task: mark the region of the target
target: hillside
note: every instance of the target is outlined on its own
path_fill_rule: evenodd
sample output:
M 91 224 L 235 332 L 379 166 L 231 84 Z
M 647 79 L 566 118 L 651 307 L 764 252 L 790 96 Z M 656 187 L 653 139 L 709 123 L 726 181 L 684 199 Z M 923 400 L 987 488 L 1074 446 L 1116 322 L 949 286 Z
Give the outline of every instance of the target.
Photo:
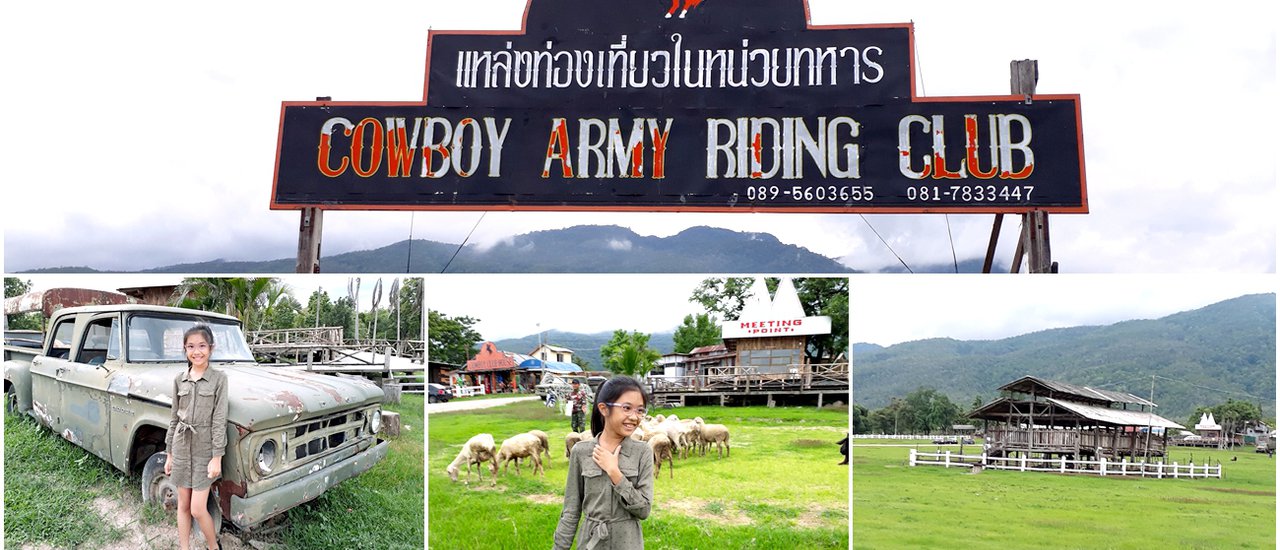
M 566 347 L 575 351 L 578 356 L 587 361 L 592 370 L 603 370 L 599 352 L 601 347 L 609 341 L 613 331 L 590 334 L 586 334 L 556 331 L 543 332 L 542 341 L 549 344 Z M 535 349 L 538 345 L 539 339 L 538 334 L 518 338 L 494 341 L 501 350 L 525 354 Z M 674 348 L 672 332 L 652 334 L 649 346 L 664 354 L 672 352 Z
M 980 394 L 986 401 L 996 396 L 996 387 L 1026 374 L 1080 384 L 1129 392 L 1146 398 L 1151 391 L 1151 374 L 1178 380 L 1157 380 L 1155 394 L 1159 414 L 1176 421 L 1183 420 L 1197 406 L 1218 404 L 1230 395 L 1198 388 L 1193 385 L 1270 397 L 1260 405 L 1270 414 L 1275 414 L 1276 330 L 1276 299 L 1274 294 L 1244 296 L 1158 319 L 1126 321 L 1107 326 L 1092 326 L 1047 330 L 994 341 L 963 341 L 945 338 L 917 341 L 882 347 L 869 344 L 854 344 L 854 374 L 855 400 L 870 409 L 884 407 L 892 397 L 902 396 L 921 386 L 934 387 L 965 408 Z
M 402 241 L 375 249 L 322 256 L 321 268 L 324 273 L 441 273 L 448 265 L 447 272 L 518 273 L 851 273 L 851 269 L 835 260 L 796 245 L 784 244 L 771 234 L 739 232 L 711 227 L 692 227 L 670 237 L 642 236 L 626 228 L 615 226 L 575 226 L 570 228 L 526 233 L 487 248 L 469 244 L 458 252 L 458 245 L 424 240 Z M 261 261 L 216 260 L 140 269 L 150 273 L 293 273 L 296 259 L 288 257 Z M 31 273 L 99 272 L 90 266 L 35 269 Z

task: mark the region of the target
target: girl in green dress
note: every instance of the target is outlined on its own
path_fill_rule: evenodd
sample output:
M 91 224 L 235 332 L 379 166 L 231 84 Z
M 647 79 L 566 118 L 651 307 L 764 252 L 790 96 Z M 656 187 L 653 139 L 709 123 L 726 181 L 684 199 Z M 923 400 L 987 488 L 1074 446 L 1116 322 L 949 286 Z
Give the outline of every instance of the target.
M 653 455 L 648 445 L 630 437 L 643 419 L 649 399 L 643 388 L 636 379 L 625 376 L 616 376 L 605 382 L 597 392 L 591 419 L 591 431 L 594 438 L 580 442 L 571 449 L 563 509 L 555 534 L 554 548 L 568 550 L 577 534 L 579 550 L 622 550 L 643 549 L 644 545 L 640 521 L 648 517 L 653 496 Z
M 223 456 L 226 448 L 227 386 L 226 375 L 210 366 L 215 341 L 208 325 L 195 325 L 184 333 L 183 339 L 188 368 L 175 377 L 170 426 L 166 438 L 166 459 L 164 470 L 178 489 L 178 528 L 180 549 L 189 550 L 192 518 L 197 522 L 209 548 L 219 548 L 217 534 L 207 504 L 212 483 L 221 476 Z

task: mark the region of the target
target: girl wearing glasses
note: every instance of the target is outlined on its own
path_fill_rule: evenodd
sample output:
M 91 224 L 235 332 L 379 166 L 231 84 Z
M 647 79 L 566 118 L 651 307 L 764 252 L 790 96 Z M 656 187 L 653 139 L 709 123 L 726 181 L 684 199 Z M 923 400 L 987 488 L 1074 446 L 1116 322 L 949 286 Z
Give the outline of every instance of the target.
M 212 483 L 221 476 L 221 461 L 226 448 L 227 380 L 225 373 L 211 368 L 210 361 L 214 346 L 213 332 L 207 325 L 196 325 L 184 332 L 183 341 L 188 368 L 175 377 L 170 425 L 166 437 L 166 459 L 164 470 L 178 490 L 178 528 L 180 549 L 189 550 L 192 520 L 196 520 L 209 548 L 219 548 L 217 534 L 206 505 Z
M 569 550 L 577 533 L 579 550 L 601 550 L 642 549 L 644 545 L 640 520 L 648 518 L 653 495 L 653 455 L 648 445 L 630 437 L 644 418 L 648 397 L 638 380 L 627 376 L 615 376 L 604 383 L 598 391 L 591 417 L 591 431 L 594 438 L 580 442 L 571 449 L 563 510 L 555 533 L 554 548 Z

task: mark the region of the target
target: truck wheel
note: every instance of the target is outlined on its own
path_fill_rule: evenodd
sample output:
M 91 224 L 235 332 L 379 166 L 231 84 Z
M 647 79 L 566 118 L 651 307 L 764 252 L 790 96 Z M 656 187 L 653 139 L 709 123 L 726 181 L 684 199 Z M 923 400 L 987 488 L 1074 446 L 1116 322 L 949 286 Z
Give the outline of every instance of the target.
M 12 388 L 5 391 L 5 409 L 6 413 L 11 415 L 18 414 L 18 402 L 16 392 Z
M 157 452 L 150 457 L 144 466 L 142 474 L 141 487 L 144 505 L 154 502 L 162 506 L 167 513 L 176 512 L 178 499 L 178 488 L 164 472 L 164 466 L 167 456 L 165 452 Z M 207 502 L 208 511 L 213 520 L 215 532 L 221 532 L 222 524 L 222 512 L 219 504 L 220 500 L 216 484 L 211 488 Z M 198 530 L 197 526 L 192 528 Z

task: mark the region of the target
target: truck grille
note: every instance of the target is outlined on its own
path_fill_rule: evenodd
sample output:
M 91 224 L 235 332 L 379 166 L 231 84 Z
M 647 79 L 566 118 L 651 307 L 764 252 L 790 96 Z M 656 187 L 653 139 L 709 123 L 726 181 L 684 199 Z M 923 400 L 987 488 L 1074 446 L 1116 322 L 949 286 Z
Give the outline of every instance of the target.
M 293 428 L 286 452 L 290 454 L 294 460 L 299 460 L 341 447 L 346 442 L 358 439 L 363 433 L 363 414 L 358 411 L 335 415 L 301 424 Z

